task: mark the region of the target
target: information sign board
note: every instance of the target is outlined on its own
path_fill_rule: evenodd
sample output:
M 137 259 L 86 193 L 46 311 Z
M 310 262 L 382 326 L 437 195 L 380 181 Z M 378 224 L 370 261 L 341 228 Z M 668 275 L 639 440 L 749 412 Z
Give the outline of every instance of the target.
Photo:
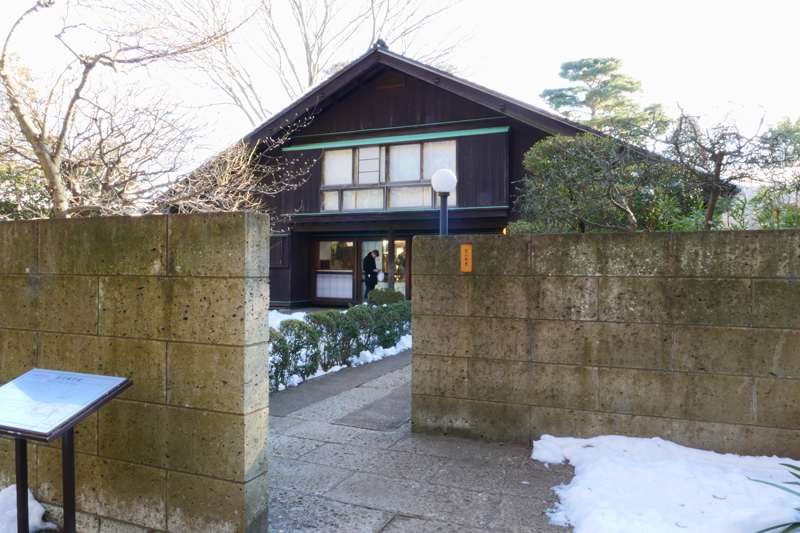
M 132 383 L 124 378 L 39 369 L 34 369 L 5 385 L 0 388 L 0 433 L 12 436 L 23 436 L 29 439 L 51 441 L 60 435 L 59 430 L 73 426 L 82 419 L 81 415 L 93 412 L 103 400 L 109 396 L 113 397 Z
M 74 454 L 74 426 L 133 384 L 129 379 L 116 377 L 39 369 L 34 369 L 0 387 L 0 435 L 15 437 L 17 512 L 17 533 L 28 533 L 29 527 L 27 500 L 28 484 L 27 459 L 27 440 L 50 442 L 61 436 L 64 521 L 64 533 L 76 533 L 75 467 Z

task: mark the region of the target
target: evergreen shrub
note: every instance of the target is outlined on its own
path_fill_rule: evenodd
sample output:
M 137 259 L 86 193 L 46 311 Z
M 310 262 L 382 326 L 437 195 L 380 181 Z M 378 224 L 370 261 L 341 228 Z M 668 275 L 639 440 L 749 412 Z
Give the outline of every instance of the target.
M 270 352 L 269 369 L 269 374 L 270 388 L 274 389 L 278 389 L 281 384 L 286 385 L 286 381 L 291 375 L 291 354 L 288 349 L 288 345 L 283 335 L 278 331 L 271 327 L 269 328 L 269 348 Z
M 359 334 L 356 341 L 356 351 L 359 355 L 363 350 L 373 351 L 378 344 L 378 340 L 375 334 L 373 313 L 371 307 L 364 305 L 350 307 L 346 312 L 357 324 L 359 328 Z
M 289 375 L 299 374 L 303 380 L 317 372 L 320 362 L 320 337 L 318 332 L 309 324 L 301 320 L 287 319 L 280 324 L 280 332 L 283 336 L 286 344 L 286 348 L 290 355 L 292 368 Z
M 317 329 L 320 335 L 321 347 L 320 367 L 326 371 L 337 365 L 351 365 L 351 358 L 355 355 L 356 341 L 359 335 L 358 325 L 354 319 L 345 313 L 331 309 L 306 315 L 305 320 L 312 326 Z
M 405 295 L 398 291 L 385 288 L 387 289 L 374 289 L 368 293 L 368 298 L 367 300 L 369 305 L 375 305 L 380 306 L 396 303 L 401 301 L 405 301 Z

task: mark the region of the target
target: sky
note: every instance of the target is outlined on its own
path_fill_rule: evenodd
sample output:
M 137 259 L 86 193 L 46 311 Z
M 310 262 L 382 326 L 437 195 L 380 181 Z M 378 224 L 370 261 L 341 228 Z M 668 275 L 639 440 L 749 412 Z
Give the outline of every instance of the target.
M 767 122 L 774 123 L 785 117 L 800 118 L 800 73 L 795 66 L 797 22 L 800 18 L 800 2 L 785 0 L 762 0 L 755 2 L 708 0 L 673 0 L 669 2 L 618 0 L 574 0 L 569 3 L 531 0 L 463 0 L 430 29 L 430 40 L 450 32 L 469 35 L 450 60 L 468 80 L 534 105 L 545 106 L 538 96 L 544 89 L 568 85 L 558 75 L 562 62 L 589 57 L 617 57 L 623 61 L 623 72 L 642 81 L 643 91 L 639 98 L 642 104 L 662 103 L 673 116 L 679 105 L 692 114 L 715 116 L 714 108 L 733 102 L 745 106 L 741 112 L 748 127 L 755 128 L 756 119 L 765 113 Z M 243 136 L 253 128 L 237 110 L 222 107 L 207 111 L 218 144 Z M 2 36 L 13 18 L 35 0 L 3 0 Z M 34 40 L 51 31 L 45 26 L 37 26 L 37 31 L 25 34 L 34 44 L 26 53 L 45 55 L 47 48 Z M 291 102 L 278 90 L 268 96 L 271 111 L 278 111 Z M 198 88 L 187 85 L 182 91 L 200 101 L 213 101 Z

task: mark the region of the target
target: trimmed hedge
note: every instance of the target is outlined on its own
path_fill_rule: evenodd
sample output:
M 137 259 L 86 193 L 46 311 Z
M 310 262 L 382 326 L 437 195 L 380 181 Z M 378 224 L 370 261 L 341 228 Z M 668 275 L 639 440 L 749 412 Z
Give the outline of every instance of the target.
M 304 380 L 313 375 L 321 368 L 325 371 L 337 365 L 351 366 L 353 360 L 363 351 L 374 351 L 377 346 L 388 348 L 396 345 L 404 334 L 411 334 L 411 303 L 405 299 L 392 303 L 377 305 L 364 305 L 354 306 L 345 311 L 328 310 L 307 314 L 304 321 L 292 319 L 283 320 L 277 330 L 270 328 L 270 389 L 278 389 L 282 385 L 286 386 L 291 376 L 298 375 Z

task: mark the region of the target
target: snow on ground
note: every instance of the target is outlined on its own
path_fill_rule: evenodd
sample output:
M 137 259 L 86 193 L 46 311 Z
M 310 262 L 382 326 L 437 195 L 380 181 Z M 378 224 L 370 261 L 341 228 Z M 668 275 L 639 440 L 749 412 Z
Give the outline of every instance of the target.
M 574 527 L 574 533 L 752 533 L 776 525 L 800 520 L 800 514 L 792 508 L 800 506 L 800 498 L 753 480 L 761 480 L 779 484 L 788 481 L 796 481 L 781 463 L 799 464 L 789 459 L 725 455 L 685 447 L 656 438 L 644 439 L 616 436 L 607 436 L 588 439 L 560 438 L 544 435 L 539 441 L 535 441 L 532 458 L 545 463 L 561 463 L 566 460 L 575 467 L 575 476 L 569 484 L 552 488 L 561 499 L 549 518 L 552 524 Z
M 395 355 L 402 351 L 412 347 L 412 335 L 403 335 L 398 344 L 393 347 L 387 348 L 378 347 L 372 352 L 366 350 L 361 352 L 358 357 L 354 358 L 352 365 L 357 366 L 377 361 L 389 356 Z M 303 320 L 306 315 L 306 312 L 296 312 L 288 315 L 276 310 L 271 310 L 269 316 L 269 326 L 278 330 L 280 323 L 287 319 Z M 304 380 L 298 375 L 293 375 L 288 378 L 286 386 L 279 385 L 279 391 L 285 390 L 286 387 L 291 387 L 296 386 Z M 306 379 L 312 379 L 326 374 L 340 371 L 345 366 L 334 366 L 326 372 L 320 368 L 314 376 L 310 376 Z
M 0 533 L 17 533 L 16 485 L 12 485 L 0 491 Z M 31 532 L 44 530 L 45 529 L 58 529 L 54 524 L 42 521 L 45 510 L 34 498 L 29 489 L 28 494 L 29 524 Z

